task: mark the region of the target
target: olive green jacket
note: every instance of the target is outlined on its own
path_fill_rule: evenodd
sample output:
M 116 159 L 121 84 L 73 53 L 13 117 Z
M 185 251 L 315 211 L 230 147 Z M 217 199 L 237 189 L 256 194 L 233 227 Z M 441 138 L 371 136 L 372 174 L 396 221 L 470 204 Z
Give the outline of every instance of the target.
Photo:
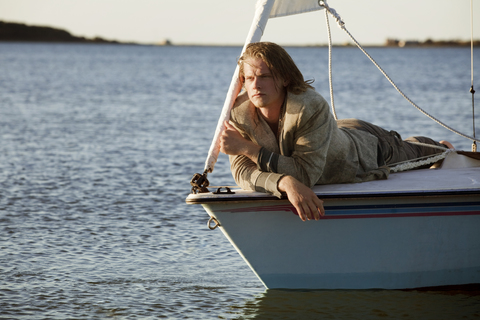
M 290 175 L 311 188 L 315 184 L 351 183 L 388 178 L 389 170 L 385 167 L 378 167 L 377 160 L 377 138 L 367 132 L 345 128 L 339 129 L 335 120 L 329 110 L 328 104 L 321 95 L 312 89 L 308 89 L 305 93 L 297 95 L 288 92 L 280 117 L 278 138 L 273 132 L 259 113 L 258 109 L 252 104 L 245 93 L 239 95 L 231 112 L 230 122 L 235 126 L 244 137 L 263 147 L 258 157 L 258 165 L 243 155 L 235 156 L 230 156 L 232 174 L 237 184 L 244 189 L 265 192 L 281 197 L 281 193 L 277 188 L 278 182 L 283 175 Z

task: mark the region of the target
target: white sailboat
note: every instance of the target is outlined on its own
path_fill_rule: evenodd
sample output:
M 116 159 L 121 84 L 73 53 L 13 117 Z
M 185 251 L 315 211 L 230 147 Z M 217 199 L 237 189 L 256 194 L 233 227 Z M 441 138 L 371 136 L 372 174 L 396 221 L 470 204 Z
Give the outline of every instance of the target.
M 267 288 L 314 289 L 365 289 L 372 288 L 397 289 L 472 284 L 480 284 L 480 154 L 476 152 L 446 152 L 443 162 L 435 168 L 392 173 L 388 179 L 355 184 L 317 185 L 313 189 L 320 199 L 325 200 L 326 215 L 319 221 L 303 222 L 295 215 L 296 211 L 286 198 L 280 199 L 267 194 L 237 189 L 221 188 L 214 192 L 208 190 L 207 173 L 212 171 L 219 152 L 218 137 L 223 128 L 223 122 L 229 118 L 230 110 L 241 88 L 236 68 L 203 174 L 196 174 L 192 180 L 193 192 L 186 199 L 187 204 L 201 204 L 210 216 L 209 227 L 219 228 Z M 255 16 L 246 43 L 259 41 L 269 18 L 326 9 L 341 23 L 340 17 L 325 2 L 314 0 L 291 1 L 279 0 L 258 0 Z M 476 138 L 466 136 L 475 142 Z

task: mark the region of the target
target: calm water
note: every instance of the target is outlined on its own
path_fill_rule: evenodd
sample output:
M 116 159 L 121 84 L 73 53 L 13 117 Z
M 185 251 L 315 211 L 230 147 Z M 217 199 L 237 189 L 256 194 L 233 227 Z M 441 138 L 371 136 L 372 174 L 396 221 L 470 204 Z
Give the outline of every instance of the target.
M 417 291 L 290 291 L 266 290 L 219 231 L 206 228 L 207 215 L 200 206 L 187 206 L 184 200 L 190 189 L 189 181 L 194 173 L 203 171 L 206 155 L 240 49 L 232 47 L 160 47 L 108 45 L 4 44 L 0 44 L 0 319 L 136 319 L 159 318 L 182 319 L 477 319 L 480 315 L 480 294 L 474 291 L 421 292 Z M 411 99 L 442 121 L 472 136 L 469 49 L 375 49 L 370 52 Z M 421 134 L 452 141 L 459 149 L 469 150 L 471 143 L 434 123 L 404 101 L 359 50 L 338 47 L 334 52 L 334 84 L 337 113 L 340 118 L 357 117 L 398 131 L 405 136 Z M 327 50 L 323 48 L 288 48 L 307 78 L 314 78 L 316 88 L 328 99 Z M 221 156 L 213 174 L 209 175 L 210 184 L 233 184 L 226 156 Z M 478 50 L 474 62 L 480 66 Z

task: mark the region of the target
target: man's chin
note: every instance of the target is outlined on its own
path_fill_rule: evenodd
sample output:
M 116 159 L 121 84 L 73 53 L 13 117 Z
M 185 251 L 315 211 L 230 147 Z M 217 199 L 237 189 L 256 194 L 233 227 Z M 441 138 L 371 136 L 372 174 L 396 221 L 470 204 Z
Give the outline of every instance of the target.
M 254 107 L 261 108 L 262 108 L 266 106 L 266 104 L 264 100 L 262 99 L 257 99 L 259 98 L 255 99 L 256 98 L 252 99 L 251 98 L 251 102 L 256 106 Z

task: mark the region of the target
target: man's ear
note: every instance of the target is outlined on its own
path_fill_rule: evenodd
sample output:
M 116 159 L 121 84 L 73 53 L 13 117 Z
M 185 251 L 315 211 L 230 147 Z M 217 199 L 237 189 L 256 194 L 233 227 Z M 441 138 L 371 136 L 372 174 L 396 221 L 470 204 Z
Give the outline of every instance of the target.
M 238 78 L 243 89 L 245 89 L 245 77 L 243 76 L 239 76 L 239 78 Z
M 290 81 L 291 80 L 284 80 L 283 83 L 283 87 L 287 87 L 289 85 Z

